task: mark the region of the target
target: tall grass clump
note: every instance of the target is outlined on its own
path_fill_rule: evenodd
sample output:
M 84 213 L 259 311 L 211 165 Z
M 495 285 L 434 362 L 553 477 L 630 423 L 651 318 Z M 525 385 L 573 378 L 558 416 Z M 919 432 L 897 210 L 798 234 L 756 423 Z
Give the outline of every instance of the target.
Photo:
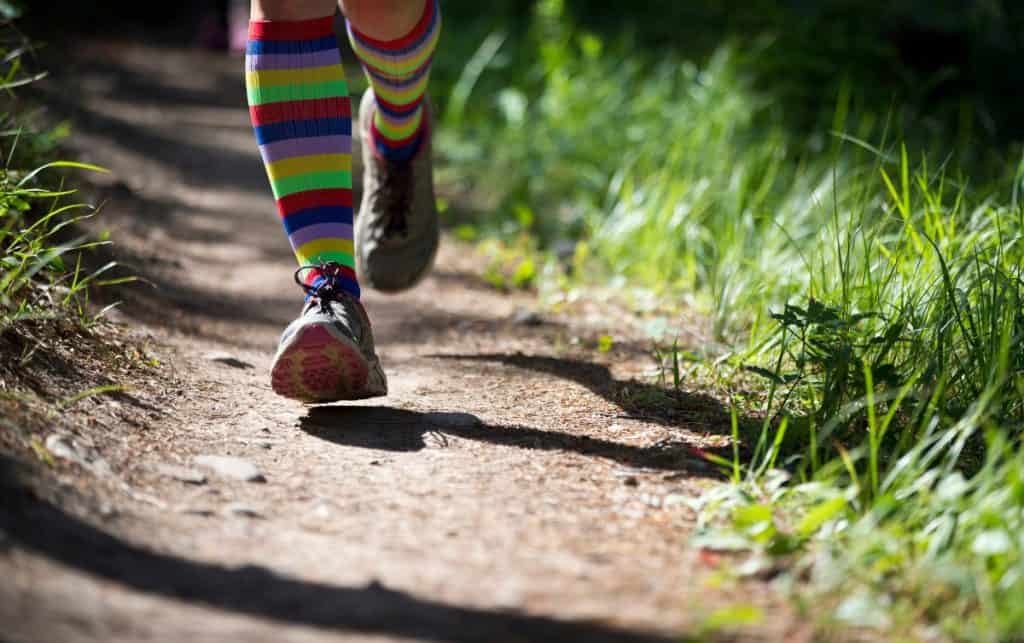
M 764 559 L 801 553 L 794 576 L 812 581 L 793 589 L 825 593 L 834 599 L 835 616 L 848 624 L 915 629 L 922 622 L 935 624 L 959 640 L 1007 641 L 1024 630 L 1024 615 L 1018 599 L 1024 583 L 1021 433 L 1024 429 L 1024 266 L 1021 209 L 1014 196 L 970 196 L 962 186 L 947 192 L 943 176 L 911 171 L 904 156 L 893 177 L 879 170 L 888 198 L 883 210 L 900 221 L 895 227 L 845 226 L 834 236 L 840 260 L 831 268 L 835 282 L 802 305 L 789 304 L 773 315 L 777 325 L 745 355 L 770 385 L 761 433 L 749 437 L 756 449 L 743 474 L 734 475 L 735 486 L 709 494 L 702 502 L 706 524 L 699 541 L 710 547 L 723 539 L 757 551 Z
M 572 277 L 590 280 L 597 271 L 629 291 L 646 290 L 670 299 L 685 298 L 710 318 L 716 339 L 733 348 L 717 368 L 759 376 L 763 405 L 739 407 L 736 413 L 761 418 L 759 431 L 735 431 L 748 457 L 722 463 L 734 481 L 703 498 L 701 545 L 754 550 L 753 572 L 787 561 L 795 594 L 829 598 L 833 617 L 847 624 L 920 632 L 930 627 L 962 640 L 1005 641 L 1024 633 L 1024 538 L 1021 436 L 1024 424 L 1024 217 L 1019 147 L 1005 142 L 992 150 L 969 136 L 969 109 L 961 103 L 961 129 L 944 129 L 924 105 L 896 102 L 871 110 L 855 81 L 837 79 L 816 118 L 797 123 L 760 72 L 761 61 L 785 59 L 771 36 L 723 43 L 707 57 L 691 59 L 670 51 L 652 58 L 626 41 L 612 43 L 575 25 L 562 0 L 539 0 L 525 38 L 496 33 L 484 39 L 453 87 L 441 134 L 447 171 L 482 209 L 500 214 L 473 224 L 497 236 L 528 236 L 538 247 L 558 249 L 568 243 L 601 269 Z
M 75 201 L 75 190 L 64 187 L 58 172 L 65 168 L 94 171 L 105 171 L 94 166 L 55 158 L 59 141 L 66 133 L 66 126 L 40 127 L 33 116 L 18 99 L 17 90 L 42 78 L 46 74 L 29 72 L 24 60 L 32 55 L 29 43 L 9 24 L 0 25 L 0 91 L 5 94 L 4 108 L 0 115 L 0 150 L 4 163 L 0 173 L 0 330 L 5 331 L 16 324 L 31 321 L 66 319 L 86 326 L 98 317 L 88 307 L 89 287 L 103 283 L 102 275 L 112 268 L 113 263 L 91 271 L 82 266 L 82 252 L 109 242 L 72 234 L 73 225 L 94 214 L 94 207 Z

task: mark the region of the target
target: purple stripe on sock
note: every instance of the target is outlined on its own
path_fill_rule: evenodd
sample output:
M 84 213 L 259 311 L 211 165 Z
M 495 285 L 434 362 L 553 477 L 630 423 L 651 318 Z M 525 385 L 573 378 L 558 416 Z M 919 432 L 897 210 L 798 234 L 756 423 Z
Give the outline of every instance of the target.
M 420 107 L 415 110 L 408 115 L 403 117 L 396 117 L 386 113 L 382 110 L 376 110 L 382 120 L 386 122 L 393 127 L 398 128 L 408 124 L 418 116 L 422 108 Z
M 336 49 L 311 52 L 306 52 L 298 54 L 250 54 L 246 56 L 246 70 L 272 70 L 310 68 L 339 64 L 340 60 L 340 52 Z
M 292 247 L 297 249 L 306 243 L 319 239 L 330 238 L 353 239 L 353 228 L 351 225 L 338 223 L 326 223 L 308 226 L 294 231 L 289 237 Z
M 338 154 L 351 153 L 351 136 L 336 135 L 334 136 L 325 136 L 287 139 L 259 146 L 265 163 L 269 163 L 287 158 L 323 154 Z

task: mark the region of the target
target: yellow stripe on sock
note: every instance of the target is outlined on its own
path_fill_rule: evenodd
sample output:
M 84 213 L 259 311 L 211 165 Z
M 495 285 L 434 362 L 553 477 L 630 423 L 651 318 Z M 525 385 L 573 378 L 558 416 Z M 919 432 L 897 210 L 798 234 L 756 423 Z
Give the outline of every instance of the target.
M 425 74 L 418 82 L 400 91 L 393 90 L 382 83 L 372 83 L 376 95 L 393 104 L 398 105 L 407 105 L 411 103 L 425 92 L 429 78 L 429 74 Z
M 390 76 L 401 78 L 406 77 L 423 65 L 436 48 L 440 33 L 440 23 L 434 32 L 413 56 L 407 56 L 403 58 L 390 57 L 382 54 L 378 51 L 364 46 L 355 39 L 350 37 L 350 42 L 358 58 L 367 62 L 372 66 Z
M 305 173 L 322 172 L 333 170 L 351 171 L 351 154 L 326 154 L 287 158 L 267 165 L 267 171 L 271 180 L 277 180 Z
M 393 126 L 380 110 L 375 111 L 375 122 L 378 132 L 389 140 L 399 140 L 407 138 L 419 130 L 423 117 L 422 109 L 420 109 L 415 116 L 402 126 Z
M 352 239 L 333 238 L 329 237 L 314 240 L 306 243 L 295 249 L 295 253 L 299 260 L 300 264 L 308 264 L 314 258 L 325 253 L 341 253 L 351 258 L 354 250 L 354 245 Z
M 300 85 L 345 80 L 344 70 L 342 65 L 335 64 L 326 66 L 309 68 L 276 70 L 264 70 L 250 71 L 246 73 L 246 82 L 249 87 L 266 87 L 288 85 Z

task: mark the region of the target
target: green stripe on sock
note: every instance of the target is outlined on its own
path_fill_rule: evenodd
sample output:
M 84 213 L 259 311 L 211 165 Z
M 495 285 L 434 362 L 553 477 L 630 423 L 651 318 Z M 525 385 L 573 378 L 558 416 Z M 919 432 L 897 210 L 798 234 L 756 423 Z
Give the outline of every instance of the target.
M 344 252 L 336 251 L 329 251 L 320 253 L 312 257 L 307 258 L 304 260 L 300 259 L 304 265 L 318 265 L 322 263 L 332 262 L 336 262 L 344 266 L 355 269 L 355 263 L 353 255 Z
M 343 171 L 327 171 L 302 174 L 271 181 L 275 198 L 279 199 L 298 192 L 328 189 L 352 189 L 352 177 L 351 172 Z
M 252 87 L 247 88 L 248 99 L 250 105 L 261 105 L 269 103 L 329 98 L 348 96 L 349 92 L 347 81 L 342 80 L 320 83 L 315 83 L 296 85 Z

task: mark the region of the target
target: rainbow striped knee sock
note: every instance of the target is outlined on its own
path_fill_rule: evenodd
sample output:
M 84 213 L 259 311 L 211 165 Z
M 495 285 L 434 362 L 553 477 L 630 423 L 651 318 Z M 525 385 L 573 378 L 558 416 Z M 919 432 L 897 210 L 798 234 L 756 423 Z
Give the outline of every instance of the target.
M 385 159 L 403 161 L 411 159 L 418 150 L 425 130 L 423 103 L 433 54 L 437 44 L 441 26 L 441 19 L 438 0 L 426 0 L 424 14 L 410 33 L 399 39 L 388 41 L 376 40 L 360 32 L 348 22 L 348 32 L 353 49 L 360 60 L 374 92 L 376 107 L 371 133 L 378 154 Z
M 317 265 L 330 262 L 341 264 L 340 286 L 357 298 L 360 293 L 354 268 L 351 157 L 351 110 L 348 88 L 333 27 L 333 17 L 301 21 L 251 21 L 246 59 L 246 81 L 251 120 L 283 223 L 300 265 Z M 307 273 L 306 284 L 314 284 L 320 275 L 314 270 Z

